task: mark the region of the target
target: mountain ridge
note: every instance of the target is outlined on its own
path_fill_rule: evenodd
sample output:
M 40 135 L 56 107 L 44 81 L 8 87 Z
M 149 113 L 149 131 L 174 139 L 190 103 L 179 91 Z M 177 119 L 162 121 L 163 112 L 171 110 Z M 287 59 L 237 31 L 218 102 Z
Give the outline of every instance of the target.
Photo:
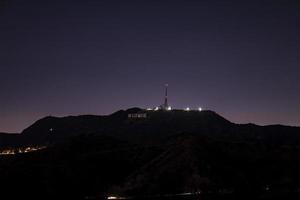
M 0 186 L 6 195 L 15 195 L 19 198 L 37 196 L 47 196 L 51 199 L 65 198 L 84 199 L 88 196 L 105 199 L 108 195 L 126 197 L 160 197 L 171 194 L 216 195 L 207 199 L 233 199 L 228 197 L 239 196 L 235 199 L 272 199 L 267 196 L 299 194 L 297 192 L 300 187 L 300 147 L 300 128 L 284 126 L 259 126 L 251 124 L 236 124 L 229 121 L 212 111 L 184 111 L 180 110 L 166 111 L 148 111 L 136 108 L 121 110 L 107 116 L 97 116 L 91 115 L 59 117 L 46 117 L 39 120 L 24 130 L 22 134 L 8 137 L 14 138 L 1 140 L 2 147 L 12 147 L 19 145 L 42 145 L 48 147 L 38 151 L 10 156 L 2 156 L 0 160 Z M 9 186 L 18 183 L 16 187 L 21 193 L 14 193 L 15 188 Z
M 176 110 L 168 111 L 150 111 L 134 107 L 126 110 L 120 110 L 108 115 L 85 115 L 58 117 L 47 116 L 38 120 L 34 123 L 25 129 L 18 135 L 0 134 L 0 147 L 21 145 L 42 145 L 60 142 L 68 138 L 84 134 L 108 135 L 123 139 L 128 139 L 138 143 L 143 142 L 156 142 L 166 137 L 182 133 L 194 133 L 224 138 L 237 139 L 259 140 L 266 139 L 280 142 L 281 140 L 287 143 L 291 143 L 297 141 L 300 137 L 298 133 L 300 132 L 300 127 L 287 126 L 281 125 L 273 125 L 261 126 L 253 124 L 237 124 L 231 122 L 215 112 L 210 110 L 198 111 L 191 110 L 191 111 Z M 128 115 L 134 113 L 145 113 L 147 118 L 129 118 Z M 284 138 L 284 134 L 289 136 L 293 139 Z

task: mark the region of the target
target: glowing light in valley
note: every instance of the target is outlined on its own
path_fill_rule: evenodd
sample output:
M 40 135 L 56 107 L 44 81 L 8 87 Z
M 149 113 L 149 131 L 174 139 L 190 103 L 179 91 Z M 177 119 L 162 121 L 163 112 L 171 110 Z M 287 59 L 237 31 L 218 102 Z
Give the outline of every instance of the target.
M 171 106 L 167 107 L 168 112 L 169 111 L 172 110 Z
M 201 193 L 200 189 L 199 191 L 193 192 L 188 192 L 173 194 L 168 194 L 158 195 L 161 197 L 166 197 L 171 198 L 169 197 L 184 196 L 191 196 L 200 195 Z M 105 198 L 108 200 L 119 200 L 132 199 L 136 199 L 136 196 L 128 196 L 124 197 L 120 196 L 109 196 Z M 150 197 L 156 198 L 159 196 L 155 195 L 149 195 L 147 196 L 149 199 L 153 199 Z
M 109 196 L 108 195 L 107 200 L 117 200 L 130 199 L 129 197 L 125 197 L 115 196 Z
M 106 198 L 109 200 L 114 200 L 118 199 L 118 198 L 114 196 L 110 196 Z
M 153 108 L 148 108 L 145 110 L 151 111 L 152 109 Z
M 12 149 L 14 148 L 0 150 L 0 155 L 10 155 L 21 154 L 28 153 L 44 149 L 47 147 L 45 146 L 39 146 L 37 147 L 26 147 L 18 148 Z
M 158 111 L 159 109 L 159 107 L 155 107 L 155 109 L 153 110 Z
M 188 107 L 184 109 L 186 110 L 184 111 L 190 111 L 190 108 Z
M 202 109 L 201 106 L 200 108 L 199 106 L 198 111 L 200 111 L 201 113 Z

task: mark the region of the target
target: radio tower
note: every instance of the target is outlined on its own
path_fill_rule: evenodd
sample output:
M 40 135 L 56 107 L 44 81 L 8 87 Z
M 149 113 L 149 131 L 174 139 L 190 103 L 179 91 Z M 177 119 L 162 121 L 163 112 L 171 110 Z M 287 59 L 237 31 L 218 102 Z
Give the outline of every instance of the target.
M 168 103 L 168 84 L 165 84 L 165 97 L 163 107 L 164 110 L 167 110 L 169 108 Z

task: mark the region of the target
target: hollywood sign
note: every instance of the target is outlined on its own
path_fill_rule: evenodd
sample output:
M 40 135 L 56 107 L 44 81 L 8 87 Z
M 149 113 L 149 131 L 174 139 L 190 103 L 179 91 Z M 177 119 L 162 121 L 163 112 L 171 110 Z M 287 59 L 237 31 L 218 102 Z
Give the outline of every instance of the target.
M 147 118 L 147 114 L 145 113 L 130 113 L 129 115 L 128 113 L 128 118 Z

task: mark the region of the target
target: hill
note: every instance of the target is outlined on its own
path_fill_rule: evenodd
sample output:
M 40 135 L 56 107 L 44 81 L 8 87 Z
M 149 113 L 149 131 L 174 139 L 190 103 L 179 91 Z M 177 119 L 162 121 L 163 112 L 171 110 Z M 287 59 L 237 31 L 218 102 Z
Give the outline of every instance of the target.
M 297 144 L 300 140 L 299 132 L 300 128 L 294 127 L 276 125 L 270 126 L 259 126 L 252 124 L 235 124 L 230 122 L 213 111 L 184 111 L 180 110 L 166 111 L 148 111 L 136 108 L 125 110 L 121 110 L 110 115 L 104 116 L 84 115 L 80 116 L 56 117 L 46 117 L 39 120 L 27 128 L 23 130 L 21 134 L 17 135 L 12 135 L 0 134 L 0 147 L 21 145 L 47 145 L 63 141 L 69 138 L 80 135 L 106 135 L 138 143 L 155 143 L 171 136 L 183 133 L 191 133 L 224 139 L 243 141 L 259 141 L 272 143 L 289 144 Z M 142 119 L 136 118 L 127 118 L 130 113 L 146 113 L 147 117 Z
M 139 199 L 164 199 L 168 198 L 191 199 L 199 198 L 208 199 L 254 199 L 299 198 L 300 184 L 300 174 L 298 170 L 300 166 L 300 128 L 276 125 L 272 126 L 259 126 L 252 124 L 235 124 L 225 119 L 213 111 L 146 111 L 138 108 L 122 110 L 107 116 L 96 116 L 90 115 L 62 117 L 45 117 L 27 128 L 19 135 L 0 135 L 3 147 L 11 145 L 45 145 L 49 148 L 34 152 L 0 157 L 0 186 L 3 197 L 18 198 L 33 198 L 54 199 L 61 198 L 82 199 L 94 197 L 103 200 L 107 195 L 120 196 Z M 139 116 L 130 114 L 144 114 Z

